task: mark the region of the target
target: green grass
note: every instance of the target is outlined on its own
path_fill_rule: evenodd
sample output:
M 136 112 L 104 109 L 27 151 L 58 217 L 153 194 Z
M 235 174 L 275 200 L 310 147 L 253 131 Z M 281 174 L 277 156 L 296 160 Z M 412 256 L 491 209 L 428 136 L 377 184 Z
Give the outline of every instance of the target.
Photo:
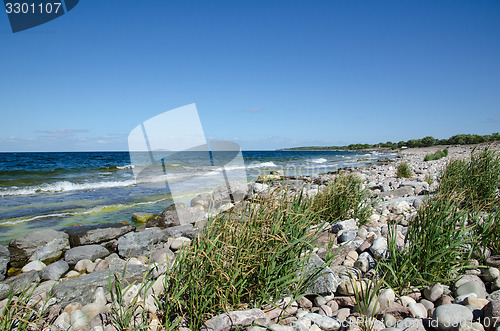
M 316 215 L 313 211 L 311 202 L 301 197 L 290 199 L 283 197 L 256 205 L 250 205 L 238 212 L 234 211 L 222 214 L 208 221 L 200 238 L 177 256 L 175 263 L 167 275 L 165 285 L 166 293 L 159 301 L 165 320 L 165 326 L 174 327 L 176 322 L 186 318 L 191 329 L 199 329 L 204 321 L 215 315 L 226 311 L 256 307 L 290 295 L 294 297 L 300 296 L 311 279 L 303 279 L 297 271 L 303 266 L 318 237 L 318 231 L 311 231 L 311 225 L 316 222 Z
M 11 290 L 8 296 L 5 300 L 5 305 L 3 309 L 0 313 L 0 329 L 4 331 L 11 330 L 16 330 L 20 331 L 29 330 L 35 330 L 42 329 L 47 326 L 47 321 L 45 319 L 49 313 L 49 311 L 47 303 L 50 298 L 49 295 L 44 301 L 37 294 L 35 297 L 34 293 L 36 286 L 32 286 L 19 291 L 15 291 Z
M 471 153 L 470 158 L 462 160 L 454 160 L 449 163 L 439 180 L 439 188 L 438 193 L 447 196 L 458 196 L 462 198 L 460 207 L 470 210 L 489 210 L 499 204 L 498 194 L 498 190 L 500 183 L 500 154 L 487 148 L 478 151 L 474 150 Z
M 320 219 L 333 223 L 342 219 L 357 218 L 360 224 L 364 224 L 367 220 L 370 214 L 369 202 L 366 189 L 363 186 L 363 182 L 357 175 L 342 173 L 335 177 L 333 181 L 329 184 L 324 192 L 320 192 L 313 200 L 313 210 L 318 213 Z
M 441 159 L 442 158 L 448 156 L 448 150 L 447 148 L 445 149 L 436 151 L 435 153 L 430 153 L 425 155 L 424 161 L 428 161 Z
M 406 162 L 403 162 L 399 164 L 397 168 L 397 178 L 412 178 L 413 176 L 413 174 L 410 168 Z
M 444 196 L 438 196 L 427 201 L 417 212 L 416 216 L 409 224 L 405 240 L 405 249 L 399 250 L 396 244 L 396 226 L 392 224 L 389 228 L 388 243 L 389 257 L 380 261 L 380 266 L 385 274 L 385 280 L 388 286 L 401 293 L 405 292 L 414 286 L 421 287 L 436 283 L 447 283 L 468 266 L 470 247 L 475 243 L 472 234 L 472 227 L 467 225 L 468 213 L 458 209 L 457 199 L 450 199 Z

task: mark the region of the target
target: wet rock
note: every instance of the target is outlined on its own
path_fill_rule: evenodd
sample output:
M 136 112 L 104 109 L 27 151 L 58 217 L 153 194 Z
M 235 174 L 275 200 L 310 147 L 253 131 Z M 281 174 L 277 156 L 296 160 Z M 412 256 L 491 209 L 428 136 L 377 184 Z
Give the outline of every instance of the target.
M 9 243 L 10 258 L 10 262 L 13 267 L 20 268 L 27 264 L 31 256 L 36 254 L 34 260 L 39 260 L 43 262 L 51 262 L 58 259 L 62 255 L 64 251 L 70 248 L 67 234 L 63 232 L 50 229 L 42 229 L 31 232 L 26 236 L 14 239 Z
M 69 240 L 71 247 L 103 243 L 117 238 L 134 230 L 134 227 L 127 222 L 123 222 L 119 223 L 98 225 L 91 225 L 77 226 L 63 229 L 63 231 L 69 235 Z

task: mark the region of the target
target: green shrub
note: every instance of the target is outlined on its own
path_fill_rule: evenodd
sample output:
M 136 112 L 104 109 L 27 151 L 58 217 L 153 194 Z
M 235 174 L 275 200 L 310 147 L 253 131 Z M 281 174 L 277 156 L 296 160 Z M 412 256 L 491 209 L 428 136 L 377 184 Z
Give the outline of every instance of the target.
M 441 159 L 442 158 L 448 156 L 448 150 L 447 148 L 443 150 L 439 150 L 434 153 L 430 153 L 425 155 L 424 161 L 428 161 Z
M 422 287 L 439 282 L 446 283 L 453 279 L 457 273 L 466 268 L 469 260 L 470 248 L 474 242 L 471 232 L 472 228 L 465 223 L 468 217 L 467 213 L 459 210 L 456 200 L 441 195 L 427 201 L 423 206 L 419 208 L 415 217 L 409 224 L 404 242 L 404 248 L 396 246 L 396 224 L 389 227 L 388 243 L 389 257 L 380 261 L 380 268 L 385 274 L 386 283 L 392 288 L 403 293 L 411 288 L 411 286 Z
M 413 177 L 412 171 L 410 169 L 407 163 L 405 162 L 401 163 L 400 163 L 397 168 L 397 178 L 409 178 Z
M 367 192 L 363 187 L 362 181 L 358 175 L 341 173 L 328 185 L 326 190 L 315 196 L 313 200 L 313 210 L 317 213 L 319 218 L 327 221 L 331 223 L 342 219 L 357 218 L 360 224 L 365 223 L 370 213 L 368 201 Z
M 479 151 L 473 150 L 469 159 L 450 161 L 440 179 L 439 194 L 450 196 L 457 196 L 461 197 L 461 206 L 471 210 L 488 210 L 499 203 L 498 194 L 498 188 L 500 184 L 500 154 L 487 148 Z
M 303 292 L 311 278 L 304 279 L 297 271 L 304 265 L 318 237 L 318 231 L 311 231 L 311 224 L 315 222 L 316 215 L 311 209 L 311 202 L 300 197 L 289 199 L 285 196 L 269 203 L 251 204 L 237 212 L 233 210 L 211 219 L 206 224 L 200 237 L 190 246 L 179 253 L 172 268 L 167 274 L 165 283 L 166 293 L 159 301 L 166 325 L 173 326 L 183 318 L 187 319 L 190 329 L 200 329 L 203 322 L 215 315 L 231 310 L 259 307 L 269 300 L 276 300 L 291 295 L 296 297 Z

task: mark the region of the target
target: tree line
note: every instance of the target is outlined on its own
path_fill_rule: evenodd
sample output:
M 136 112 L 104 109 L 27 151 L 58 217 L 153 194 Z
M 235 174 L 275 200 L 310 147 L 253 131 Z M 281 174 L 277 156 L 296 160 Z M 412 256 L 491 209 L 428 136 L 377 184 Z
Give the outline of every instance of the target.
M 389 148 L 393 149 L 406 147 L 410 148 L 419 147 L 427 147 L 439 145 L 461 145 L 476 144 L 496 141 L 500 141 L 500 135 L 498 132 L 487 135 L 465 134 L 455 135 L 447 139 L 439 139 L 429 136 L 419 139 L 411 139 L 407 141 L 392 142 L 390 141 L 373 144 L 352 144 L 345 146 L 315 146 L 301 147 L 287 148 L 282 150 L 356 150 L 374 148 Z

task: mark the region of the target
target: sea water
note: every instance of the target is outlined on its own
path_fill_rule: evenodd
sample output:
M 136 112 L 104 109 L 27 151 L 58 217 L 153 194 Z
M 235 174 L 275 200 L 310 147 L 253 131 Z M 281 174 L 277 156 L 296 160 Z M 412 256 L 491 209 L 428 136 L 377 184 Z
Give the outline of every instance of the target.
M 155 178 L 156 185 L 137 185 L 134 176 L 134 169 L 128 152 L 70 152 L 48 153 L 0 153 L 0 243 L 6 244 L 10 239 L 21 236 L 35 229 L 44 228 L 60 229 L 77 224 L 97 224 L 130 221 L 133 212 L 144 212 L 159 213 L 172 203 L 172 197 L 162 175 Z M 344 167 L 360 166 L 380 158 L 390 156 L 374 152 L 324 151 L 242 151 L 244 163 L 240 166 L 227 167 L 226 171 L 246 171 L 248 181 L 254 180 L 260 175 L 275 170 L 284 170 L 287 175 L 309 175 L 331 171 Z M 193 156 L 183 156 L 176 159 L 167 159 L 167 164 L 163 164 L 163 168 L 169 173 L 169 178 L 185 178 L 190 176 L 207 177 L 218 175 L 221 170 L 207 166 L 206 159 Z M 187 203 L 199 193 L 205 193 L 203 187 L 189 187 L 187 184 L 180 194 L 177 190 L 178 199 Z

